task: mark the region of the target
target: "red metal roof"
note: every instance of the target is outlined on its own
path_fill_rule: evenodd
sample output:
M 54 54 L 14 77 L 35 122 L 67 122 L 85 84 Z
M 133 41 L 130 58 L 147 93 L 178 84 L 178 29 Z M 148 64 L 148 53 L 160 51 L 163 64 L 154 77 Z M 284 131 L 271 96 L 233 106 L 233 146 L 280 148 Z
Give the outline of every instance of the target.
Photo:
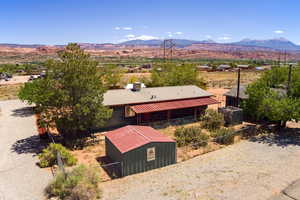
M 159 132 L 151 127 L 147 126 L 137 126 L 129 125 L 124 127 L 105 133 L 105 135 L 114 145 L 121 153 L 123 153 L 127 152 L 136 148 L 152 142 L 175 142 L 175 141 Z
M 205 97 L 205 98 L 192 99 L 175 101 L 161 102 L 155 103 L 143 104 L 131 106 L 131 109 L 136 113 L 147 113 L 159 111 L 170 110 L 178 109 L 195 107 L 199 106 L 215 104 L 219 103 L 218 101 L 209 97 Z

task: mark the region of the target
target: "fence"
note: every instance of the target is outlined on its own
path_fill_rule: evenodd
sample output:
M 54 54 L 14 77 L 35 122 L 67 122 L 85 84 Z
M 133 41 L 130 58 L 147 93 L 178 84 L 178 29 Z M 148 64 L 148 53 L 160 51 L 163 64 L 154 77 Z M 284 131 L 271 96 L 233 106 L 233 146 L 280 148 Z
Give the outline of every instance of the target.
M 59 151 L 57 151 L 56 156 L 56 160 L 59 171 L 64 174 L 65 178 L 67 175 L 64 165 L 62 158 L 62 157 Z M 50 135 L 47 131 L 48 136 L 53 144 L 56 144 L 54 139 L 51 134 Z M 53 175 L 54 175 L 58 174 L 56 172 L 56 170 L 52 165 L 51 170 Z

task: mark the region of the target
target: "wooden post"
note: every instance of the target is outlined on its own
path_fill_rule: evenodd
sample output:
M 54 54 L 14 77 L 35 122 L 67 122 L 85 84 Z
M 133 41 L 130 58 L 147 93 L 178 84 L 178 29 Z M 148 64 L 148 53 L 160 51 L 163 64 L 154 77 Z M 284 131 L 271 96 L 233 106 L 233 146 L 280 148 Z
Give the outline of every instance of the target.
M 194 117 L 196 121 L 197 119 L 197 107 L 195 107 L 194 110 Z
M 167 121 L 169 122 L 170 121 L 171 111 L 169 109 L 167 112 Z
M 240 68 L 238 68 L 238 74 L 237 89 L 236 103 L 236 107 L 239 107 L 239 103 L 240 93 Z

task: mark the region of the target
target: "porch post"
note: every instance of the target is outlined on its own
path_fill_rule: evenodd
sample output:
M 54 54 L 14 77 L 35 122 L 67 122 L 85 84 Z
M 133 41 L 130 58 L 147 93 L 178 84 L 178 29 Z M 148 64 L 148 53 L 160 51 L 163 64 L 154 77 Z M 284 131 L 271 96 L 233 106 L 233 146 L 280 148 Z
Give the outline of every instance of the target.
M 197 107 L 194 107 L 194 117 L 196 121 L 197 119 Z
M 171 111 L 169 109 L 167 112 L 167 121 L 169 122 L 170 121 Z

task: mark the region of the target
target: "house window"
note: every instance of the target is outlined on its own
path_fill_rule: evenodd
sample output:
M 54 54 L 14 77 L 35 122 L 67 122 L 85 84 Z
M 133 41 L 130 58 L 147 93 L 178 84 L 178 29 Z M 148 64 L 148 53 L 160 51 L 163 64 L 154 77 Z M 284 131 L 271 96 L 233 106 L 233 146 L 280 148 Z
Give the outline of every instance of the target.
M 125 116 L 126 118 L 130 117 L 134 117 L 135 116 L 135 112 L 129 107 L 131 106 L 125 106 Z
M 155 160 L 155 147 L 150 147 L 152 148 L 147 148 L 147 160 L 148 162 L 151 161 Z

